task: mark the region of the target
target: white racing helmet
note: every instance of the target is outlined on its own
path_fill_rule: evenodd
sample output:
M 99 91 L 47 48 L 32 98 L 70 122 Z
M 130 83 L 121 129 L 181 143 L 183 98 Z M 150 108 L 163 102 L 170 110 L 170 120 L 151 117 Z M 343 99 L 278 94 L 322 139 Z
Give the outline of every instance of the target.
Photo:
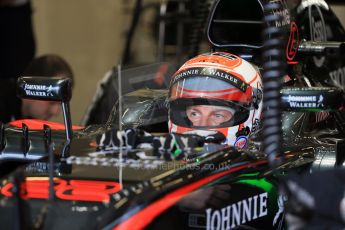
M 225 143 L 229 145 L 244 148 L 247 144 L 249 134 L 257 129 L 260 123 L 262 107 L 262 82 L 260 72 L 255 66 L 241 58 L 232 54 L 221 52 L 203 54 L 189 60 L 174 74 L 170 84 L 169 99 L 169 131 L 175 133 L 192 133 L 204 136 L 216 131 L 225 135 L 226 139 Z

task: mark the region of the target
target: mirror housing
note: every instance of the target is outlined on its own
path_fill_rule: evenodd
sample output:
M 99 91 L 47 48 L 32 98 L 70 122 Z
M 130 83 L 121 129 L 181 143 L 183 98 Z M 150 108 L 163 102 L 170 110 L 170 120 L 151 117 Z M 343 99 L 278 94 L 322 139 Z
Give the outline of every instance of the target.
M 39 100 L 54 101 L 69 102 L 72 96 L 72 84 L 71 79 L 63 77 L 24 77 L 19 78 L 17 82 L 17 95 L 22 98 L 28 99 Z
M 71 79 L 64 77 L 28 77 L 24 76 L 18 78 L 17 83 L 17 95 L 21 98 L 34 100 L 57 101 L 61 102 L 64 120 L 66 136 L 66 141 L 63 152 L 63 156 L 68 153 L 69 145 L 73 136 L 72 125 L 70 111 L 69 102 L 72 96 L 72 83 Z

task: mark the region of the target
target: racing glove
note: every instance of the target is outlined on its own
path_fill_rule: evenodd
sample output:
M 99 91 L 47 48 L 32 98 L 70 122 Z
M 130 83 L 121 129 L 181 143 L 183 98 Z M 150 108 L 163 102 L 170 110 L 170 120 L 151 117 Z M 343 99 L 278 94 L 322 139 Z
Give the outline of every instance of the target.
M 153 146 L 155 153 L 162 156 L 167 160 L 179 160 L 184 158 L 195 150 L 204 146 L 205 143 L 215 143 L 219 144 L 225 139 L 224 135 L 220 133 L 216 133 L 205 137 L 194 134 L 182 134 L 172 133 L 162 137 L 154 138 L 153 142 Z
M 153 136 L 140 129 L 126 129 L 121 131 L 114 129 L 109 129 L 104 133 L 96 138 L 97 146 L 97 150 L 118 150 L 121 145 L 123 149 L 130 150 L 138 148 L 138 149 L 142 149 L 153 148 L 156 156 L 160 156 L 163 154 L 171 154 L 172 157 L 167 157 L 173 159 L 177 156 L 182 157 L 185 151 L 191 148 L 198 146 L 198 142 L 202 141 L 201 137 L 194 135 L 190 135 L 186 136 L 177 134 L 169 134 L 159 137 Z
M 110 129 L 96 138 L 98 150 L 118 150 L 121 146 L 127 151 L 135 149 L 145 149 L 149 148 L 153 149 L 155 156 L 164 158 L 167 160 L 179 160 L 185 157 L 195 149 L 202 147 L 206 143 L 221 143 L 225 138 L 224 134 L 218 133 L 204 137 L 194 134 L 181 134 L 173 133 L 162 136 L 154 136 L 142 130 L 132 128 L 121 131 L 114 129 Z
M 153 147 L 156 155 L 162 156 L 167 160 L 179 160 L 184 158 L 187 154 L 191 152 L 192 149 L 198 147 L 202 147 L 202 137 L 195 135 L 184 135 L 173 133 L 157 138 L 156 136 L 153 140 Z
M 150 137 L 151 135 L 142 130 L 130 128 L 131 129 L 127 129 L 120 131 L 116 129 L 109 129 L 104 133 L 96 138 L 97 145 L 97 149 L 100 150 L 116 150 L 120 148 L 121 147 L 126 149 L 127 150 L 131 150 L 136 148 L 139 143 L 145 141 L 145 137 Z M 146 141 L 150 141 L 151 138 L 150 138 Z

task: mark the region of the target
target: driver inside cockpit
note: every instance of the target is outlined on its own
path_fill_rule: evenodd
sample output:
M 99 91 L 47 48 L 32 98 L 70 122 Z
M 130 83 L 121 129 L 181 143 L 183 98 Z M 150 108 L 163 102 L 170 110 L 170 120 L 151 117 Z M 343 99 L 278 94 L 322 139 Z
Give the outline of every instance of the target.
M 237 56 L 223 52 L 214 52 L 200 55 L 187 61 L 173 76 L 171 82 L 169 92 L 169 129 L 170 133 L 186 134 L 195 134 L 204 136 L 216 131 L 222 133 L 226 137 L 225 144 L 242 148 L 246 146 L 249 134 L 257 129 L 260 122 L 262 107 L 262 84 L 260 72 L 254 65 Z

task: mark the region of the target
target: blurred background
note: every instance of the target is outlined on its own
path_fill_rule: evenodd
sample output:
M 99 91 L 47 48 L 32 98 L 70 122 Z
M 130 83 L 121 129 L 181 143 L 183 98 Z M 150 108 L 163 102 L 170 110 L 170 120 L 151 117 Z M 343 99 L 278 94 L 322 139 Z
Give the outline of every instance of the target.
M 102 79 L 106 72 L 119 63 L 122 58 L 126 40 L 126 36 L 129 30 L 136 1 L 134 0 L 57 0 L 32 0 L 33 16 L 33 23 L 36 41 L 36 56 L 48 53 L 54 53 L 62 56 L 71 64 L 75 77 L 75 86 L 71 103 L 72 120 L 74 124 L 80 124 L 89 104 L 96 90 L 97 83 Z M 146 0 L 142 3 L 147 6 L 152 5 L 152 8 L 147 7 L 144 14 L 141 17 L 133 40 L 132 51 L 134 50 L 132 58 L 137 63 L 147 63 L 155 61 L 157 57 L 157 40 L 154 39 L 153 27 L 158 26 L 155 24 L 157 9 L 154 5 L 161 1 L 155 0 Z M 335 3 L 330 5 L 340 19 L 342 24 L 345 25 L 345 5 Z M 62 115 L 53 119 L 54 121 L 63 122 Z
M 72 121 L 76 124 L 80 123 L 83 116 L 96 90 L 97 83 L 111 67 L 118 64 L 121 54 L 125 38 L 125 32 L 129 25 L 130 14 L 125 12 L 125 8 L 130 5 L 130 1 L 108 0 L 97 1 L 93 0 L 32 0 L 33 16 L 33 22 L 36 39 L 36 49 L 37 55 L 48 53 L 53 53 L 58 54 L 65 58 L 70 64 L 73 70 L 75 78 L 75 86 L 71 103 Z M 62 115 L 52 120 L 63 122 Z

